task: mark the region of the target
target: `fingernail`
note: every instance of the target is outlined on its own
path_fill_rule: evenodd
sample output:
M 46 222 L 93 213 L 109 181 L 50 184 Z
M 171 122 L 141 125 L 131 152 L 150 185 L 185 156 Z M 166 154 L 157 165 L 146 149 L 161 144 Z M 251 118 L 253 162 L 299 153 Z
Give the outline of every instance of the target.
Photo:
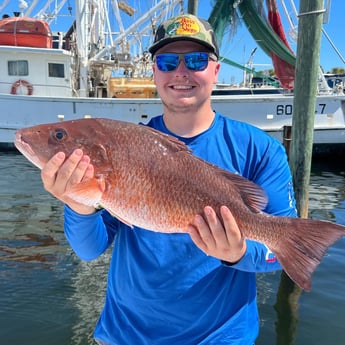
M 65 156 L 63 152 L 59 152 L 56 156 L 57 158 L 61 160 L 64 159 Z
M 212 209 L 211 208 L 207 206 L 208 207 L 205 207 L 204 211 L 206 215 L 211 215 L 212 213 Z
M 222 207 L 220 209 L 222 213 L 229 214 L 229 210 L 228 207 L 224 206 L 220 206 Z
M 74 152 L 76 155 L 81 156 L 83 153 L 81 149 L 76 149 Z
M 186 229 L 186 232 L 189 233 L 193 231 L 194 227 L 192 225 L 188 225 Z
M 203 217 L 199 215 L 196 215 L 194 221 L 196 225 L 201 225 L 203 222 Z
M 89 163 L 90 161 L 90 160 L 89 156 L 84 155 L 81 160 L 81 161 Z

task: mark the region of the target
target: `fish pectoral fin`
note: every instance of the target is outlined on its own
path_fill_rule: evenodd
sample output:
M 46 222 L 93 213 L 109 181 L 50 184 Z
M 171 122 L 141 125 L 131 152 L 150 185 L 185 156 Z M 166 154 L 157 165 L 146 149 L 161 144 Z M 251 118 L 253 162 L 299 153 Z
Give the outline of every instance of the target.
M 74 200 L 83 204 L 90 206 L 99 206 L 100 204 L 103 193 L 105 190 L 105 181 L 101 178 L 97 179 L 93 177 L 92 179 L 85 181 L 79 183 L 69 189 L 65 194 L 65 195 Z

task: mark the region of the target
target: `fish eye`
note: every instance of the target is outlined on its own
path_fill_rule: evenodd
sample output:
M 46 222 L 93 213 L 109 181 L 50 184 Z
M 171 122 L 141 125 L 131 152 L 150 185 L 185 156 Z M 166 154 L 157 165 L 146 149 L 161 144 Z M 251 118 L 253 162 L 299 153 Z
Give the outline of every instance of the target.
M 63 129 L 57 128 L 59 129 L 55 129 L 53 134 L 55 139 L 58 141 L 63 141 L 67 136 L 67 132 Z

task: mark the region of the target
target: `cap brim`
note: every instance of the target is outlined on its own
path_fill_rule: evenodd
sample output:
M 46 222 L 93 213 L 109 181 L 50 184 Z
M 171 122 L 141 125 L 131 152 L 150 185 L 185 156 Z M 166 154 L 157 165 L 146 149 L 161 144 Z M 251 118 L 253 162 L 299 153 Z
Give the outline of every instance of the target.
M 149 52 L 153 55 L 161 48 L 170 43 L 180 41 L 190 41 L 195 42 L 205 47 L 215 54 L 218 59 L 218 52 L 216 52 L 214 47 L 208 44 L 204 41 L 203 40 L 199 40 L 193 37 L 168 37 L 166 38 L 161 40 L 155 43 L 149 48 Z

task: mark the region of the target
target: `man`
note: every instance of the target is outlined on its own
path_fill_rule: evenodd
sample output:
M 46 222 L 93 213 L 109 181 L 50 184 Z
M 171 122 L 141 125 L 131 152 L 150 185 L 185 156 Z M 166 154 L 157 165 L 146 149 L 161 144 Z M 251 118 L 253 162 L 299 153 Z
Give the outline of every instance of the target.
M 101 344 L 133 345 L 142 344 L 184 344 L 231 344 L 252 345 L 257 337 L 259 325 L 256 301 L 256 273 L 280 269 L 280 265 L 264 244 L 242 238 L 241 233 L 229 209 L 223 205 L 220 220 L 212 208 L 205 204 L 204 215 L 196 215 L 186 234 L 162 234 L 135 227 L 131 229 L 104 210 L 100 211 L 65 198 L 64 191 L 73 185 L 93 175 L 93 166 L 89 164 L 90 159 L 77 149 L 66 161 L 63 153 L 59 153 L 49 161 L 42 171 L 42 177 L 45 188 L 66 204 L 65 211 L 65 233 L 73 249 L 82 259 L 91 260 L 99 256 L 115 241 L 109 273 L 105 305 L 95 330 L 95 339 Z M 212 29 L 207 22 L 192 15 L 182 15 L 166 21 L 159 26 L 154 43 L 150 49 L 154 61 L 153 72 L 156 86 L 163 103 L 163 115 L 153 118 L 147 125 L 176 137 L 186 143 L 194 154 L 224 169 L 240 174 L 261 186 L 267 193 L 269 200 L 265 212 L 277 215 L 296 216 L 291 179 L 284 149 L 278 142 L 257 128 L 225 117 L 213 111 L 210 97 L 213 85 L 217 80 L 220 65 L 218 61 L 219 53 Z

